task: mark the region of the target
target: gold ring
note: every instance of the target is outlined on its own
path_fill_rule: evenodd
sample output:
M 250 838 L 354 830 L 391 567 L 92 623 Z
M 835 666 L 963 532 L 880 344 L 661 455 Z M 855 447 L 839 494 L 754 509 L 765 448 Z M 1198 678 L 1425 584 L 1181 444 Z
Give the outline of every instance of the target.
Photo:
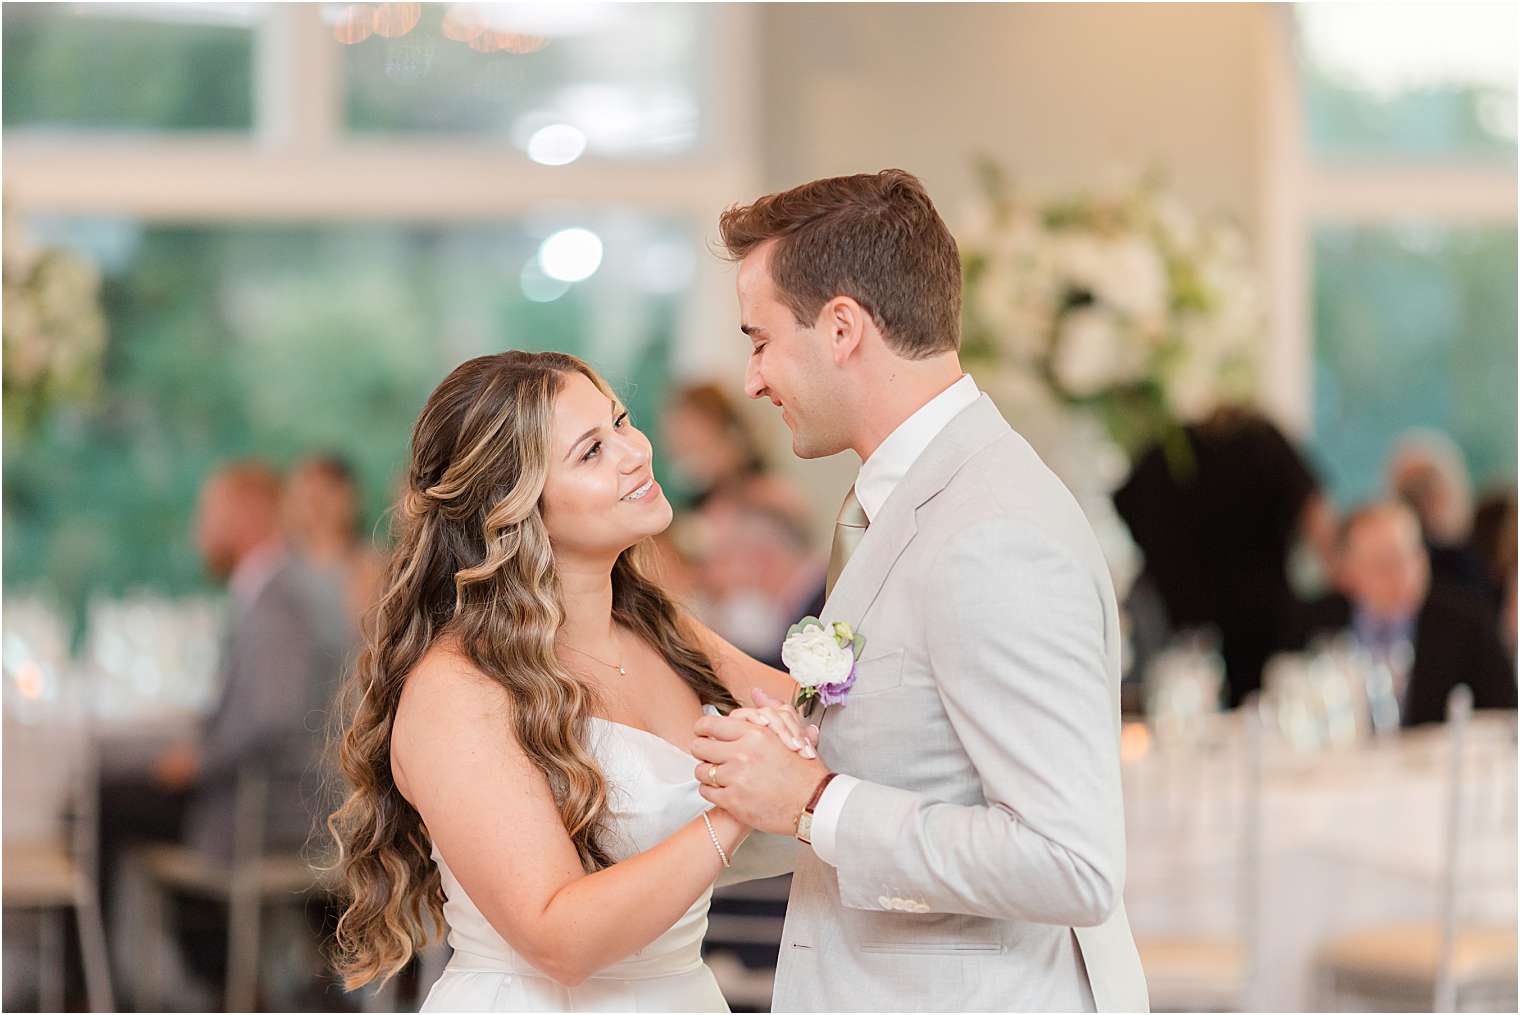
M 708 768 L 708 781 L 713 787 L 722 788 L 717 776 L 717 764 L 710 764 Z

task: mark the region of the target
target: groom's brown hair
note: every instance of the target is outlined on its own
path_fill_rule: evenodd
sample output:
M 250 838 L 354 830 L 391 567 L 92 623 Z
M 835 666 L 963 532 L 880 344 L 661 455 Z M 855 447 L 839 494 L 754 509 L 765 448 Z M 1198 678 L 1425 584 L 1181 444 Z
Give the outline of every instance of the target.
M 919 359 L 959 349 L 962 277 L 957 245 L 917 177 L 897 168 L 876 173 L 821 179 L 724 211 L 718 225 L 729 258 L 740 261 L 764 242 L 776 239 L 768 267 L 780 298 L 793 312 L 799 325 L 811 327 L 824 304 L 837 296 L 850 296 L 869 313 L 891 348 L 904 359 Z

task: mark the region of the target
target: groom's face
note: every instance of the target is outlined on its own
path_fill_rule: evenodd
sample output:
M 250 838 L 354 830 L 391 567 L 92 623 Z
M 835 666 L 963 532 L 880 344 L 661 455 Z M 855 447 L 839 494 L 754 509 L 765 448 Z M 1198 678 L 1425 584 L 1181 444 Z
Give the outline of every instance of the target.
M 792 433 L 794 454 L 805 459 L 830 456 L 850 446 L 835 382 L 839 371 L 829 354 L 828 343 L 819 328 L 799 325 L 792 310 L 780 300 L 768 269 L 773 240 L 759 246 L 740 263 L 737 284 L 742 330 L 752 342 L 746 370 L 745 389 L 750 398 L 767 398 L 782 411 L 782 418 Z

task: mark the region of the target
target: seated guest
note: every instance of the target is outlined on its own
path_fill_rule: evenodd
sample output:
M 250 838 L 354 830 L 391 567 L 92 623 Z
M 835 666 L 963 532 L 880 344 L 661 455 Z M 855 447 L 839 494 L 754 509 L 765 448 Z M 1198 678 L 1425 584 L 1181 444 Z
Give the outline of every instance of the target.
M 1387 482 L 1390 493 L 1410 507 L 1418 518 L 1434 579 L 1444 584 L 1458 585 L 1490 602 L 1497 611 L 1503 590 L 1488 578 L 1482 562 L 1467 544 L 1473 521 L 1472 494 L 1465 460 L 1458 446 L 1445 434 L 1431 430 L 1414 430 L 1402 436 L 1397 443 L 1388 463 Z
M 701 515 L 703 538 L 702 577 L 709 604 L 708 621 L 716 632 L 769 665 L 784 669 L 779 650 L 789 627 L 805 616 L 818 616 L 823 608 L 827 562 L 816 550 L 809 535 L 807 506 L 779 476 L 756 477 L 710 498 Z
M 307 457 L 292 470 L 286 488 L 284 511 L 288 535 L 293 549 L 319 578 L 330 584 L 334 599 L 343 603 L 352 628 L 357 633 L 361 619 L 375 599 L 384 562 L 383 557 L 363 535 L 360 527 L 361 495 L 353 469 L 343 457 L 328 453 Z
M 270 779 L 265 816 L 266 848 L 297 849 L 305 845 L 318 812 L 316 763 L 323 746 L 328 703 L 335 691 L 348 630 L 341 612 L 304 567 L 287 551 L 281 528 L 281 482 L 274 470 L 253 461 L 223 467 L 203 485 L 194 534 L 210 575 L 229 584 L 230 599 L 219 667 L 220 698 L 198 739 L 166 749 L 143 777 L 105 783 L 101 790 L 101 867 L 106 878 L 133 842 L 180 840 L 217 862 L 232 859 L 235 799 L 240 772 L 255 771 Z M 181 932 L 199 972 L 214 978 L 220 976 L 222 932 L 219 911 L 202 909 L 181 920 Z
M 1389 502 L 1363 506 L 1346 517 L 1339 533 L 1336 578 L 1342 592 L 1318 604 L 1319 627 L 1349 629 L 1361 648 L 1372 658 L 1391 665 L 1402 726 L 1443 720 L 1447 695 L 1458 683 L 1471 686 L 1477 708 L 1515 708 L 1516 680 L 1513 665 L 1501 644 L 1492 616 L 1483 604 L 1461 588 L 1433 580 L 1417 517 L 1405 505 Z
M 187 841 L 213 856 L 230 857 L 233 796 L 238 771 L 251 766 L 273 777 L 302 778 L 321 751 L 324 716 L 336 688 L 346 643 L 346 626 L 319 582 L 287 549 L 280 527 L 281 487 L 279 476 L 266 466 L 250 462 L 225 467 L 204 488 L 197 525 L 197 539 L 211 575 L 227 580 L 231 598 L 220 668 L 220 698 L 198 743 L 181 746 L 160 761 L 157 772 L 163 785 L 190 789 L 185 830 Z M 303 845 L 311 827 L 303 802 L 271 793 L 265 830 L 275 846 Z

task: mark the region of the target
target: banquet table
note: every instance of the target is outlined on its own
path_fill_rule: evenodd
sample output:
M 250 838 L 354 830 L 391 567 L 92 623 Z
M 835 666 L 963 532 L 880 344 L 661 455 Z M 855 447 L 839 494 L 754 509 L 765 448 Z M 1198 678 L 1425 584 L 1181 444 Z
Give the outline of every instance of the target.
M 1428 728 L 1347 748 L 1304 754 L 1268 736 L 1262 752 L 1256 876 L 1259 880 L 1256 969 L 1245 998 L 1246 1010 L 1315 1011 L 1313 958 L 1321 943 L 1345 932 L 1400 923 L 1431 923 L 1437 919 L 1444 859 L 1447 747 L 1442 729 Z M 1136 936 L 1193 935 L 1211 930 L 1228 933 L 1237 927 L 1243 901 L 1241 882 L 1249 869 L 1226 861 L 1239 842 L 1238 825 L 1190 821 L 1147 822 L 1133 815 L 1127 840 L 1132 872 L 1125 900 Z M 1514 921 L 1515 857 L 1511 847 L 1506 857 L 1488 857 L 1487 873 L 1500 868 L 1500 878 L 1473 887 L 1484 920 Z M 1143 750 L 1128 750 L 1126 773 L 1150 761 Z M 1212 803 L 1204 792 L 1187 803 L 1189 813 L 1205 812 Z M 1144 809 L 1147 801 L 1135 799 L 1127 778 L 1126 808 Z

